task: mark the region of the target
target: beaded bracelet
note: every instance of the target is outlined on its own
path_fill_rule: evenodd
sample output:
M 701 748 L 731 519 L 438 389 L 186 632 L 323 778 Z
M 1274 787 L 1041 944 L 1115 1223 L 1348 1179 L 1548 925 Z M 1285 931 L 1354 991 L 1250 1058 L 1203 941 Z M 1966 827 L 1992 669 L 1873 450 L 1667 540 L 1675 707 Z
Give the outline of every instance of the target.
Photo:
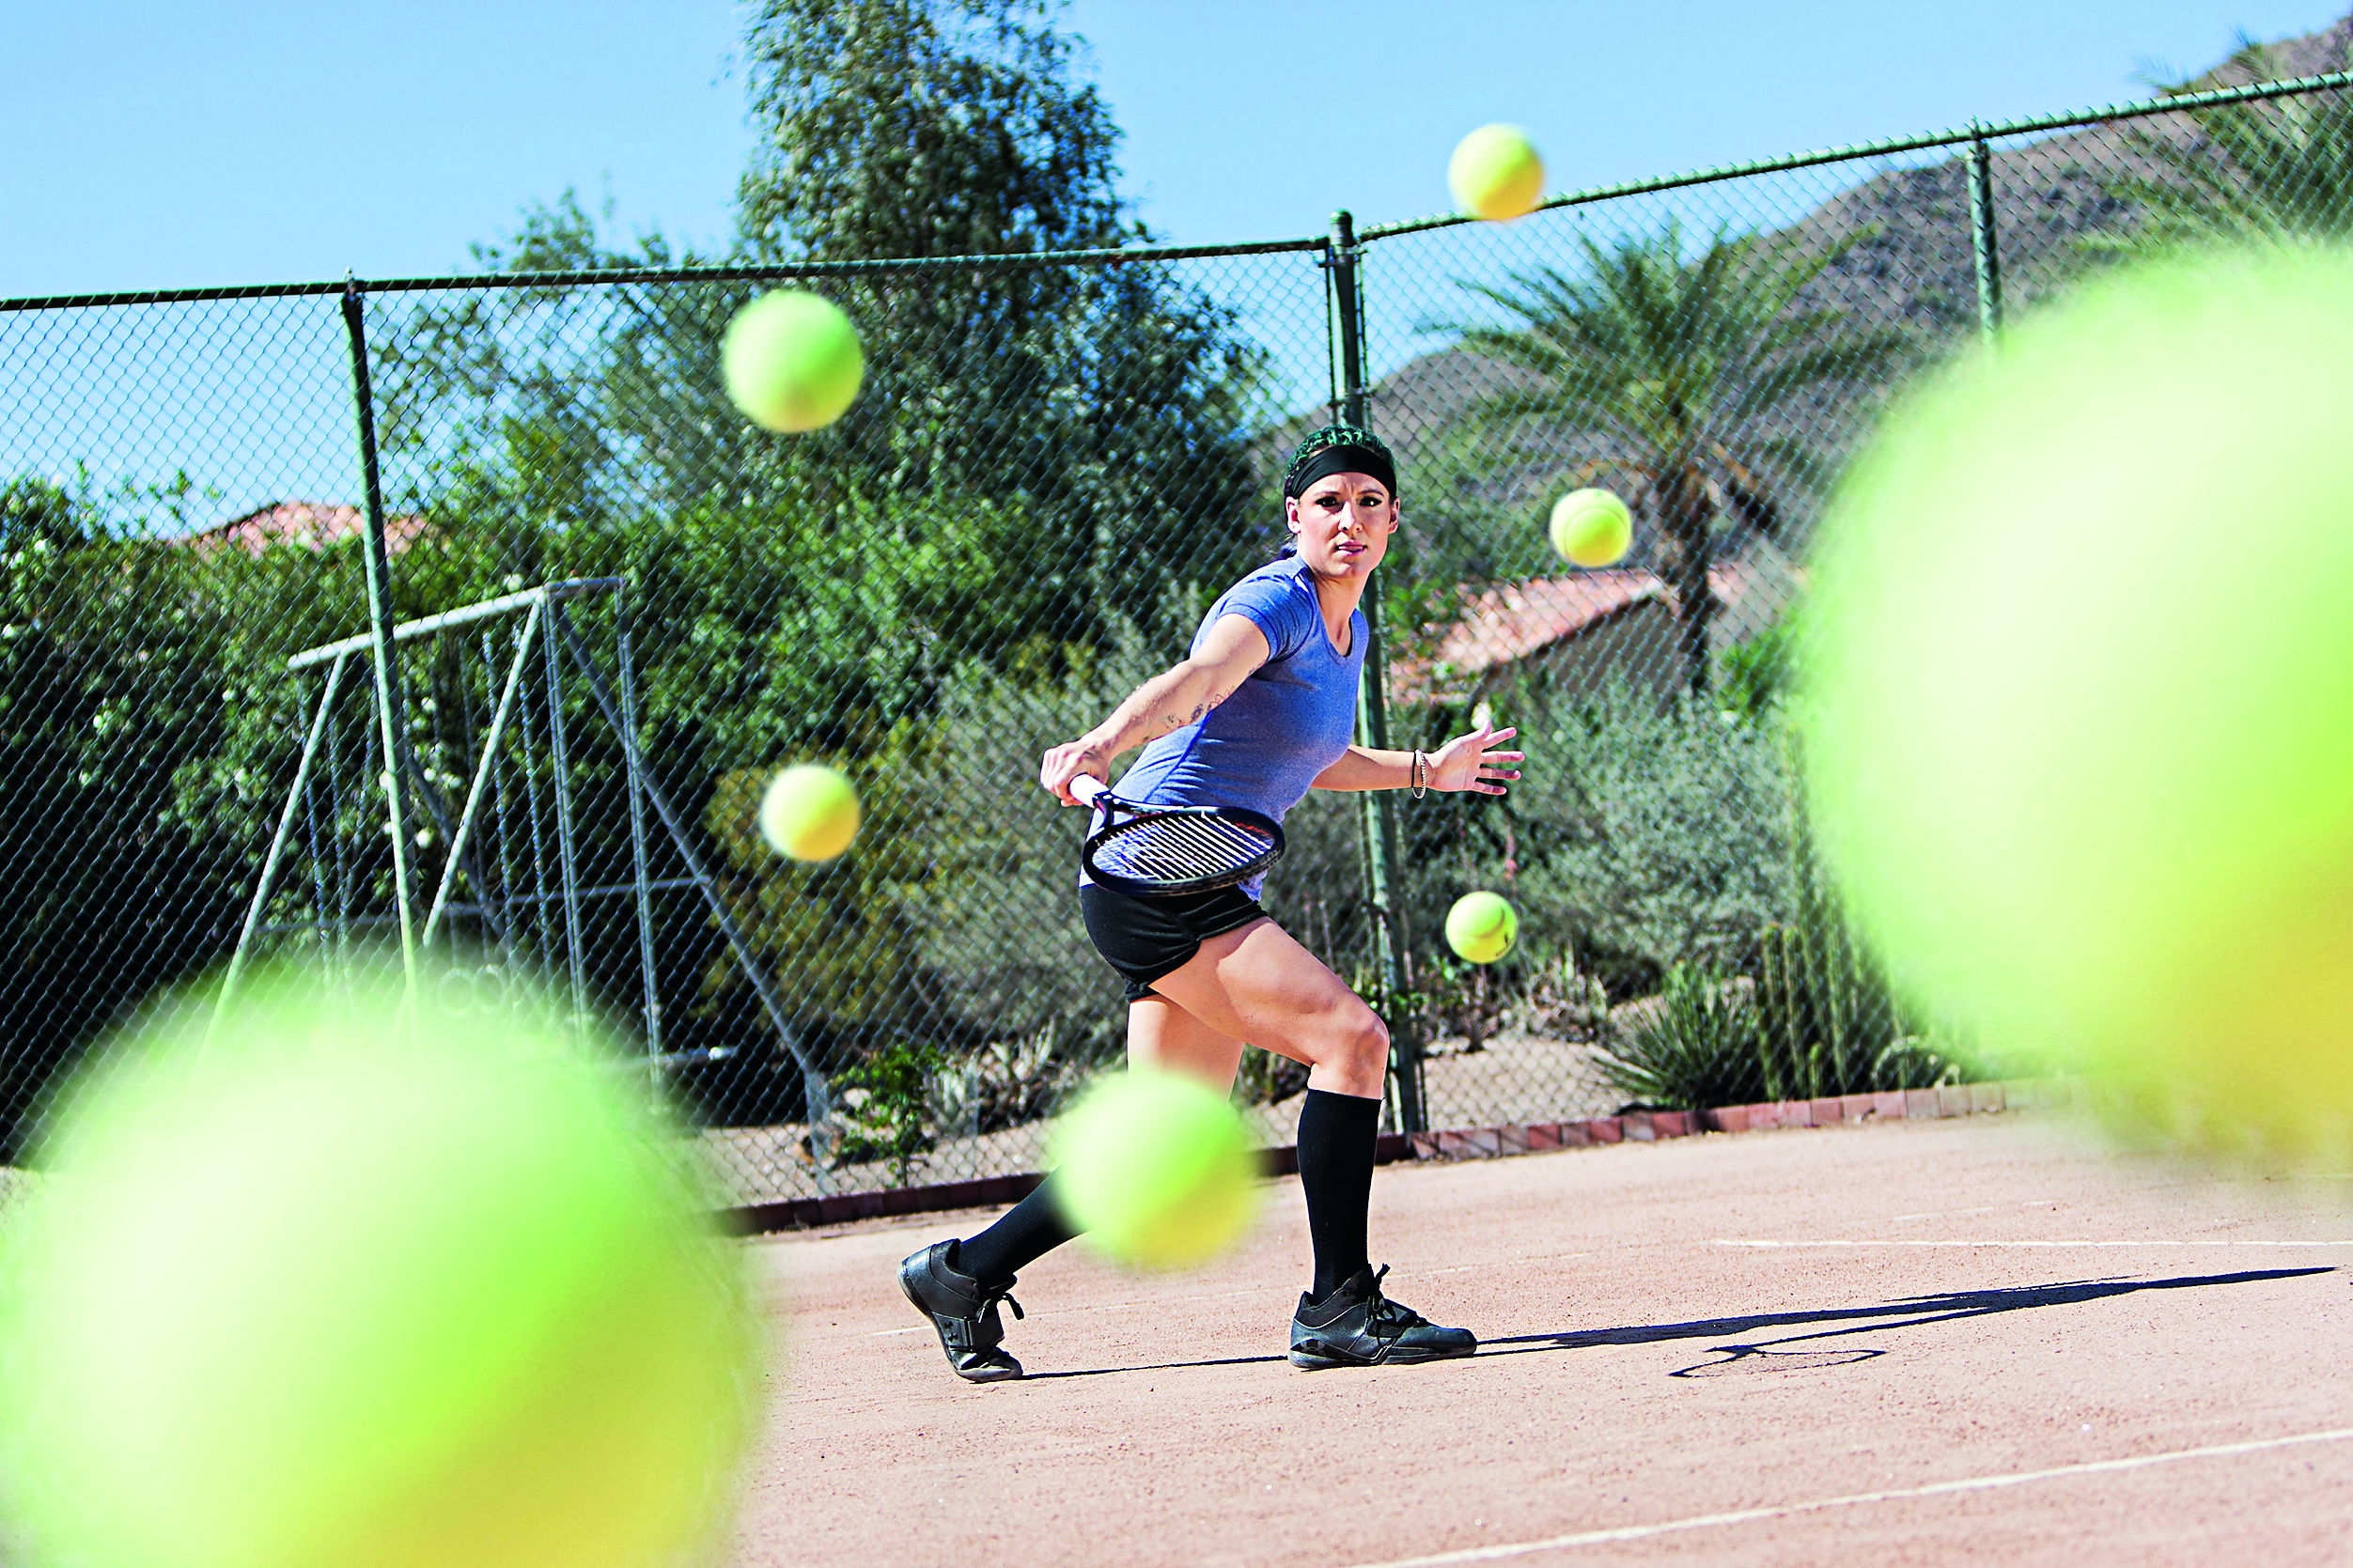
M 1413 753 L 1411 771 L 1411 787 L 1413 799 L 1421 799 L 1427 787 L 1429 763 L 1424 753 L 1417 749 Z

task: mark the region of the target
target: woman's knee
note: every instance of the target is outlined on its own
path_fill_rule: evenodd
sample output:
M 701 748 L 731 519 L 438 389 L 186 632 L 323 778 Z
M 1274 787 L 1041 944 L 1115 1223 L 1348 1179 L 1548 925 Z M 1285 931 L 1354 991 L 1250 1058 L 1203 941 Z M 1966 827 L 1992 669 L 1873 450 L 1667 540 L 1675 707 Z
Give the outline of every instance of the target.
M 1337 1010 L 1322 1018 L 1311 1052 L 1311 1086 L 1357 1096 L 1379 1096 L 1387 1073 L 1389 1030 L 1379 1017 L 1360 1001 L 1353 1008 Z
M 1342 1046 L 1342 1053 L 1349 1063 L 1363 1070 L 1376 1073 L 1385 1071 L 1390 1047 L 1390 1032 L 1384 1020 L 1368 1007 L 1360 1002 L 1355 1015 L 1349 1021 L 1349 1032 Z

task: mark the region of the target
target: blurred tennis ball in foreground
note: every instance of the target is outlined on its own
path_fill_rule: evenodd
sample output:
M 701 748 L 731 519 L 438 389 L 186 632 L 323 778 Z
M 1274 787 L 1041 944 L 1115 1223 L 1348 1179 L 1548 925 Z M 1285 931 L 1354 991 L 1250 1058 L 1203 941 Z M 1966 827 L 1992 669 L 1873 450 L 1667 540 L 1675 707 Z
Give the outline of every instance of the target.
M 1554 551 L 1574 565 L 1589 568 L 1609 567 L 1622 560 L 1631 546 L 1632 517 L 1624 500 L 1606 489 L 1588 488 L 1570 491 L 1554 504 L 1550 515 L 1549 535 Z
M 1459 957 L 1475 964 L 1488 964 L 1499 959 L 1508 952 L 1516 940 L 1518 919 L 1514 907 L 1500 895 L 1488 891 L 1475 891 L 1459 897 L 1449 909 L 1443 929 L 1448 945 Z
M 849 318 L 830 301 L 805 291 L 779 290 L 757 297 L 736 313 L 722 344 L 722 370 L 728 396 L 747 418 L 765 428 L 781 432 L 805 432 L 833 423 L 851 405 L 863 381 L 864 359 L 858 334 Z
M 1092 1247 L 1117 1262 L 1145 1269 L 1176 1268 L 1205 1262 L 1236 1243 L 1254 1218 L 1258 1202 L 1258 1164 L 1251 1134 L 1226 1095 L 1191 1078 L 1138 1068 L 1106 1078 L 1087 1093 L 1057 1127 L 1054 1188 L 1065 1216 Z
M 861 809 L 856 791 L 845 773 L 820 764 L 802 764 L 785 768 L 766 785 L 757 815 L 763 838 L 778 852 L 800 862 L 819 862 L 836 858 L 849 847 L 860 828 Z
M 751 1425 L 756 1339 L 741 1266 L 617 1076 L 520 1044 L 511 1028 L 426 1012 L 412 1039 L 395 994 L 324 1000 L 286 983 L 241 1006 L 208 1051 L 191 1036 L 149 1042 L 86 1082 L 52 1145 L 55 1170 L 0 1265 L 0 1472 L 36 1560 L 108 1568 L 646 1568 L 670 1563 L 723 1521 L 734 1464 Z
M 1532 210 L 1540 198 L 1546 171 L 1526 132 L 1519 127 L 1501 123 L 1483 126 L 1464 136 L 1450 155 L 1446 180 L 1457 210 L 1485 219 L 1499 220 L 1518 217 Z
M 2353 629 L 2344 596 L 2353 578 L 2353 262 L 2336 253 L 2283 251 L 2135 270 L 2040 312 L 1909 402 L 1851 476 L 1825 526 L 1809 765 L 1815 813 L 1860 917 L 1912 987 L 1981 1024 L 1987 1044 L 2098 1071 L 2171 1137 L 2221 1149 L 2289 1156 L 2343 1144 L 2353 1111 Z

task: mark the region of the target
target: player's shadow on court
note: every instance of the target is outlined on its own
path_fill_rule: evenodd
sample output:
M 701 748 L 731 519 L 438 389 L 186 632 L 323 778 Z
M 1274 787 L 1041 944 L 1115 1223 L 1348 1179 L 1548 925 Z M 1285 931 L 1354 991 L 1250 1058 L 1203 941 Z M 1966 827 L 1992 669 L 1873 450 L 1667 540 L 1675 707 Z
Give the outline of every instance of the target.
M 1279 1354 L 1248 1356 L 1113 1367 L 1084 1368 L 1045 1372 L 1025 1372 L 1020 1382 L 1028 1383 L 1144 1373 L 1166 1372 L 1284 1362 L 1287 1358 Z
M 1721 1370 L 1796 1366 L 1800 1358 L 1787 1352 L 1767 1352 L 1766 1347 L 1913 1327 L 2024 1311 L 2079 1304 L 2143 1293 L 2254 1283 L 2329 1274 L 2332 1267 L 2315 1266 L 2152 1280 L 2104 1280 L 1937 1294 L 1867 1307 L 1825 1309 L 1484 1339 L 1477 1358 L 1699 1339 L 1739 1340 L 1708 1347 L 1730 1359 L 1682 1370 L 1674 1375 L 1712 1375 Z M 1028 1374 L 1026 1382 L 1282 1362 L 1283 1355 L 1260 1355 L 1114 1367 L 1086 1368 Z M 1811 1353 L 1802 1358 L 1807 1365 L 1831 1366 L 1875 1358 L 1884 1352 L 1873 1349 Z M 1820 1324 L 1833 1327 L 1754 1341 L 1746 1337 L 1773 1329 L 1810 1328 Z
M 1710 1347 L 1735 1354 L 1735 1359 L 1758 1354 L 1764 1346 L 1790 1344 L 1986 1317 L 2002 1313 L 2079 1304 L 2143 1293 L 2263 1282 L 2332 1273 L 2330 1265 L 2148 1280 L 2101 1280 L 1937 1294 L 1867 1307 L 1827 1309 L 1508 1337 L 1484 1341 L 1478 1354 L 1482 1357 L 1582 1348 L 1598 1345 L 1652 1343 L 1694 1339 L 1735 1339 L 1744 1342 Z M 1759 1340 L 1747 1338 L 1761 1331 L 1825 1325 L 1836 1327 Z M 1856 1354 L 1837 1359 L 1826 1355 L 1817 1363 L 1827 1365 L 1869 1358 Z

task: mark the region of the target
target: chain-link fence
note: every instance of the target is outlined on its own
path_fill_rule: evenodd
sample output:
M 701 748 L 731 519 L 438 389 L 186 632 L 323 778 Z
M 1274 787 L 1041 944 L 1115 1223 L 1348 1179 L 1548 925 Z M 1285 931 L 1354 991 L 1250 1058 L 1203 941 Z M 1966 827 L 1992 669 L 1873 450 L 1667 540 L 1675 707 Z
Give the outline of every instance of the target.
M 606 1020 L 701 1127 L 748 1201 L 1035 1170 L 1046 1117 L 1122 1047 L 1120 993 L 1085 941 L 1072 895 L 1078 824 L 1034 787 L 1036 761 L 1176 657 L 1207 601 L 1280 540 L 1277 463 L 1304 427 L 1352 413 L 1397 447 L 1407 525 L 1379 582 L 1364 731 L 1427 747 L 1486 716 L 1521 727 L 1532 763 L 1509 799 L 1310 796 L 1267 898 L 1288 929 L 1390 1013 L 1397 1049 L 1393 1121 L 1438 1128 L 1890 1087 L 1955 1072 L 1964 1048 L 1893 1000 L 1811 856 L 1790 712 L 1815 520 L 1842 471 L 1903 381 L 2119 257 L 2190 240 L 2337 237 L 2353 225 L 2353 78 L 2334 76 L 1816 154 L 1566 198 L 1508 225 L 1439 220 L 1264 245 L 817 266 L 499 276 L 0 303 L 0 536 L 12 960 L 0 1003 L 0 1130 L 22 1150 L 60 1072 L 147 996 L 274 955 L 397 964 L 405 939 L 445 1001 L 488 1007 L 527 986 Z M 744 425 L 718 389 L 717 341 L 737 306 L 786 281 L 834 297 L 864 334 L 870 379 L 849 416 L 821 433 L 774 438 Z M 818 867 L 771 857 L 752 822 L 765 778 L 796 759 L 844 767 L 865 809 L 856 848 Z M 1546 541 L 1550 505 L 1592 485 L 1631 503 L 1635 545 L 1616 567 L 1569 569 Z M 1495 966 L 1460 964 L 1438 938 L 1450 901 L 1475 887 L 1504 892 L 1520 910 L 1520 945 Z M 1239 1091 L 1280 1142 L 1305 1072 L 1253 1052 Z

